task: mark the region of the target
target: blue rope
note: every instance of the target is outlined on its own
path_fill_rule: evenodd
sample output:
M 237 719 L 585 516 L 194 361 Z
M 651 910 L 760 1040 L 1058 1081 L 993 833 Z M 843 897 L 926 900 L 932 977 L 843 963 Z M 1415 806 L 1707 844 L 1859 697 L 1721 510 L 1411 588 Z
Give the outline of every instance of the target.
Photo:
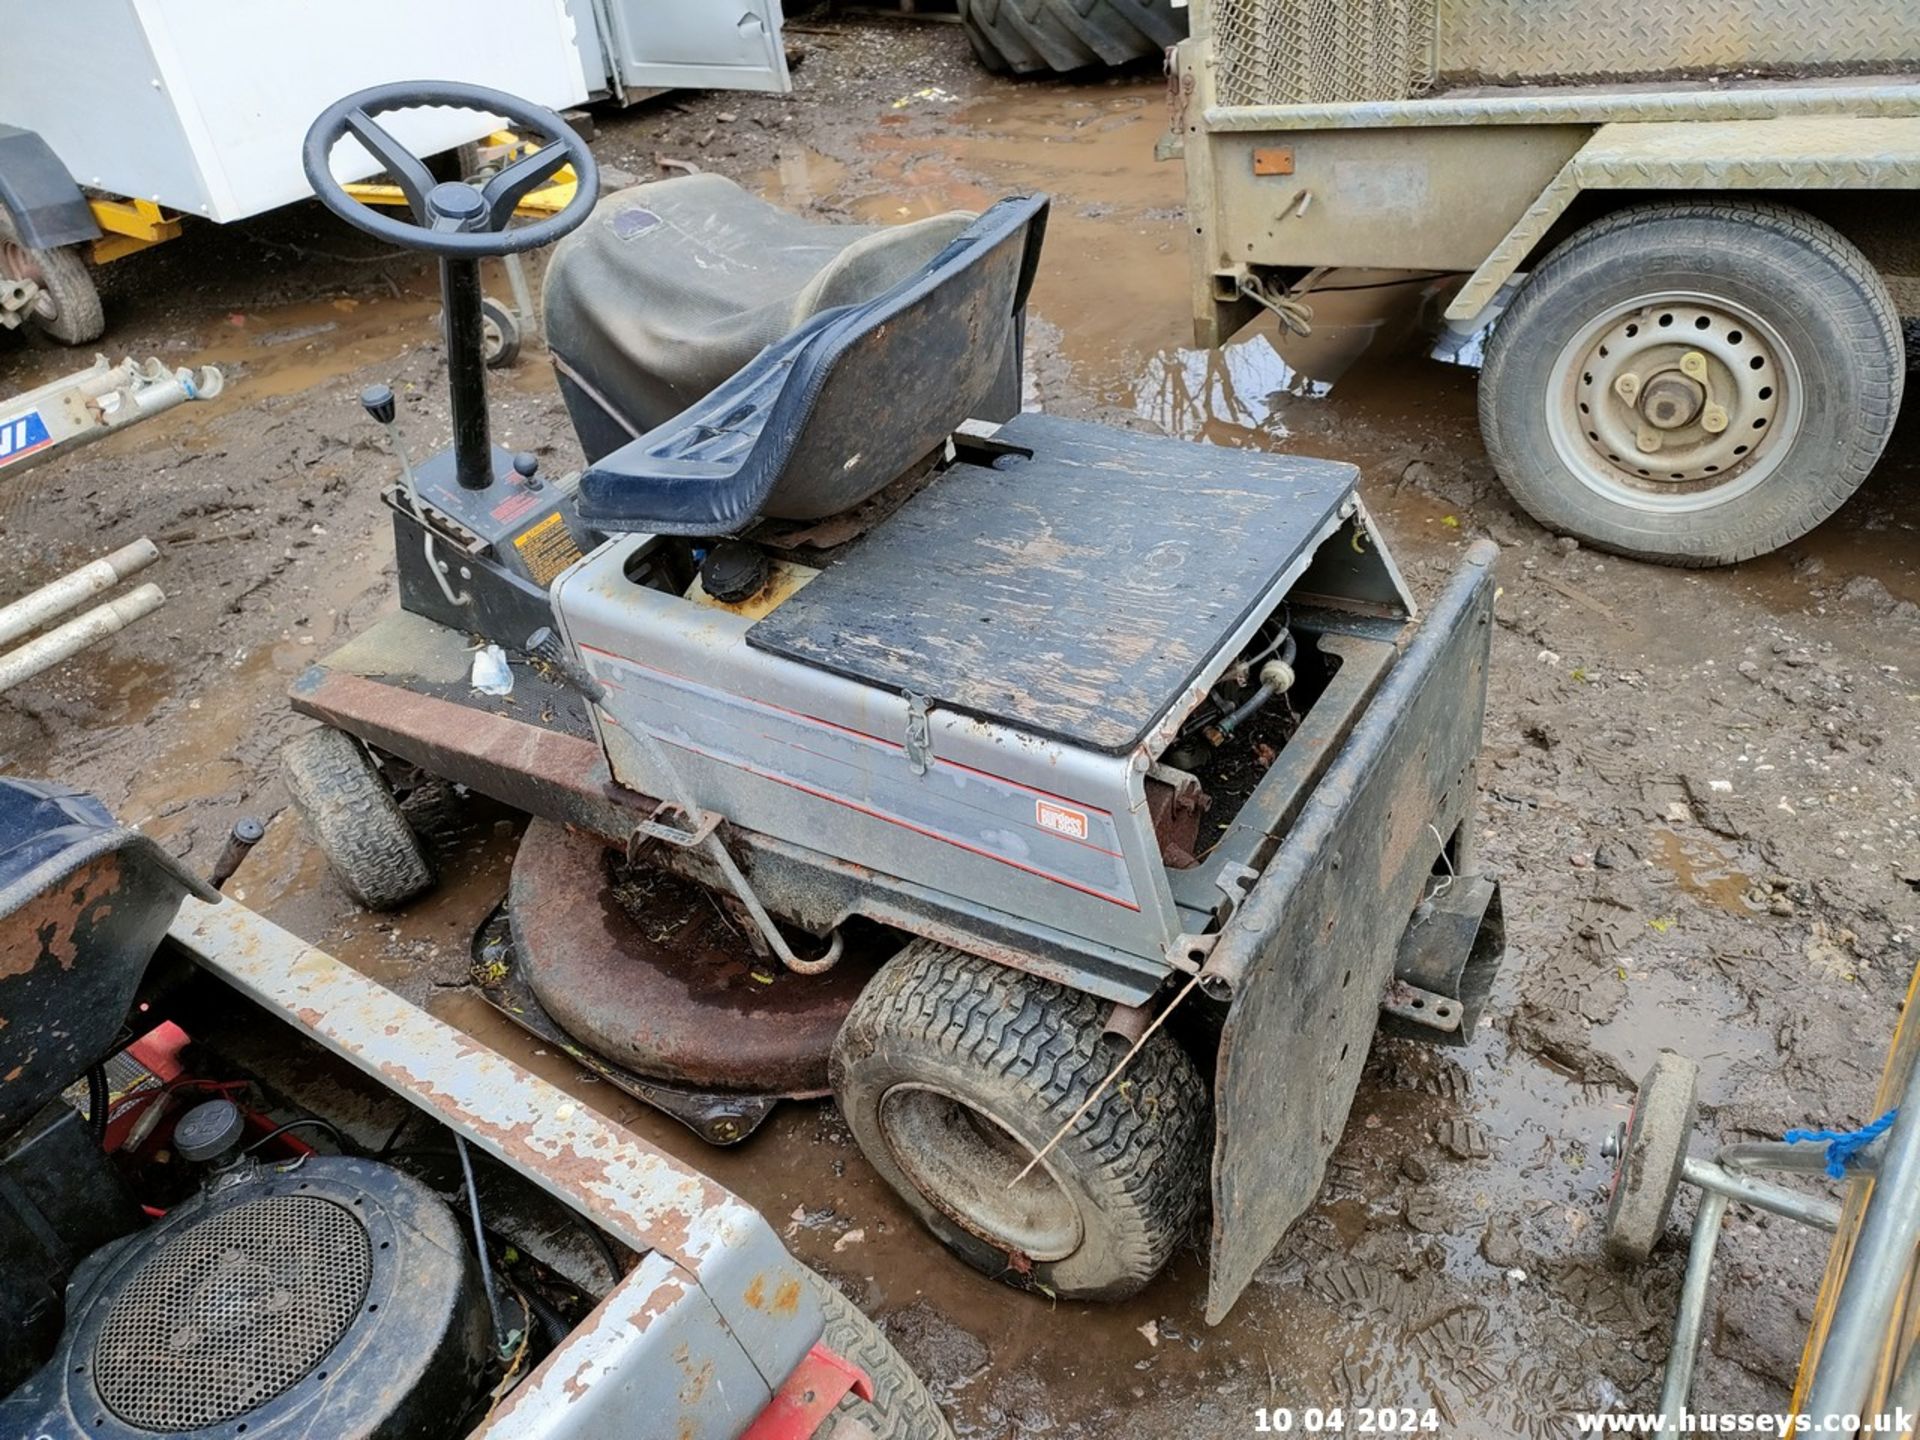
M 1863 1127 L 1850 1131 L 1793 1129 L 1783 1136 L 1786 1143 L 1826 1142 L 1826 1172 L 1830 1178 L 1837 1180 L 1844 1178 L 1847 1164 L 1854 1156 L 1891 1127 L 1898 1113 L 1897 1106 Z

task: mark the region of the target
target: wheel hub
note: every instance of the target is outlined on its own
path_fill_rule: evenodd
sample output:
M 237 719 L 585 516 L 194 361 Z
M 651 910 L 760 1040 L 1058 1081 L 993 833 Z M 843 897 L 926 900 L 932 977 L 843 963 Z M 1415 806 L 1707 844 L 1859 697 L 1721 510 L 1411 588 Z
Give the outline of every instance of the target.
M 0 240 L 0 275 L 25 287 L 25 307 L 44 321 L 58 319 L 58 306 L 50 290 L 46 287 L 44 274 L 28 248 L 13 240 Z M 9 308 L 23 308 L 16 304 Z
M 962 1228 L 1000 1250 L 1037 1262 L 1056 1262 L 1075 1253 L 1085 1234 L 1077 1205 L 1045 1159 L 1015 1183 L 1036 1153 L 1003 1120 L 968 1100 L 931 1085 L 905 1082 L 892 1087 L 880 1101 L 880 1128 L 896 1162 L 923 1196 Z
M 1663 431 L 1673 431 L 1690 424 L 1699 416 L 1706 403 L 1706 390 L 1697 382 L 1675 371 L 1664 371 L 1646 385 L 1638 408 L 1648 423 Z
M 1597 319 L 1563 351 L 1551 400 L 1550 427 L 1562 457 L 1592 488 L 1643 508 L 1690 508 L 1721 501 L 1761 480 L 1786 448 L 1800 417 L 1791 359 L 1777 333 L 1759 317 L 1729 301 L 1701 296 L 1661 295 L 1635 300 Z

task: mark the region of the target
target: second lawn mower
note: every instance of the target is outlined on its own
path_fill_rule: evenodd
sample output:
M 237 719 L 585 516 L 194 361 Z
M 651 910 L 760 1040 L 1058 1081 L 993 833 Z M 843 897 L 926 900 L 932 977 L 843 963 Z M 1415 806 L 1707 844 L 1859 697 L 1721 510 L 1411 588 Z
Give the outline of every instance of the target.
M 395 792 L 447 780 L 529 813 L 506 908 L 479 938 L 476 980 L 505 1011 L 716 1142 L 742 1139 L 779 1098 L 834 1094 L 863 1152 L 938 1237 L 983 1271 L 1062 1297 L 1116 1297 L 1144 1285 L 1185 1235 L 1211 1175 L 1211 1319 L 1219 1319 L 1318 1188 L 1380 1021 L 1443 1043 L 1470 1037 L 1502 952 L 1498 889 L 1474 867 L 1471 825 L 1490 633 L 1493 546 L 1474 545 L 1422 621 L 1341 463 L 1213 448 L 1019 412 L 1023 317 L 1048 207 L 1042 195 L 890 229 L 811 224 L 706 174 L 649 184 L 598 200 L 593 156 L 557 116 L 492 90 L 422 82 L 365 91 L 333 106 L 308 134 L 307 170 L 322 201 L 357 227 L 441 257 L 455 442 L 385 490 L 395 529 L 401 607 L 298 679 L 293 704 L 325 724 L 287 752 L 291 790 L 340 879 L 365 904 L 399 905 L 432 882 Z M 476 264 L 561 237 L 544 282 L 548 342 L 589 468 L 555 480 L 489 442 Z M 417 105 L 468 105 L 549 143 L 481 186 L 438 184 L 378 126 L 381 113 Z M 412 223 L 363 209 L 333 179 L 328 157 L 348 135 L 373 152 L 412 198 Z M 508 229 L 517 194 L 566 162 L 579 176 L 578 199 L 557 217 Z M 510 694 L 484 694 L 469 679 L 476 643 L 505 651 Z

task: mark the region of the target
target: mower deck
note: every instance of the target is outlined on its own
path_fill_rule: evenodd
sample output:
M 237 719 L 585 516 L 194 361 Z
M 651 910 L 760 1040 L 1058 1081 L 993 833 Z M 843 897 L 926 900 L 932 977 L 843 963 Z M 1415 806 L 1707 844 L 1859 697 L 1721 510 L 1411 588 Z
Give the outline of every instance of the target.
M 514 861 L 507 906 L 479 933 L 473 979 L 484 996 L 514 1022 L 587 1063 L 620 1089 L 674 1117 L 712 1143 L 732 1144 L 752 1133 L 778 1100 L 812 1098 L 828 1094 L 828 1053 L 846 1014 L 885 954 L 855 947 L 825 976 L 801 977 L 754 953 L 745 926 L 727 917 L 710 891 L 647 865 L 628 867 L 598 839 L 537 818 L 529 827 Z

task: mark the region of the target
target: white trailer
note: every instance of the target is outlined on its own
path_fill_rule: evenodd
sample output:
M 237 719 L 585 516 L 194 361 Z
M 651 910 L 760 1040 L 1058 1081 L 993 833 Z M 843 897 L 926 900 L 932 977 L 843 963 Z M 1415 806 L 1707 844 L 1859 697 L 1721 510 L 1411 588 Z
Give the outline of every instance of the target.
M 340 93 L 384 82 L 428 78 L 486 84 L 558 109 L 672 87 L 788 90 L 778 0 L 330 0 L 324 6 L 301 0 L 0 0 L 0 44 L 8 75 L 0 91 L 0 286 L 13 302 L 0 308 L 0 327 L 30 322 L 64 343 L 86 343 L 105 326 L 85 260 L 104 263 L 180 234 L 183 216 L 228 224 L 309 196 L 300 162 L 300 142 L 313 117 Z M 389 121 L 399 139 L 421 155 L 449 150 L 487 135 L 498 122 L 469 112 L 423 109 Z M 355 179 L 377 168 L 364 156 Z

